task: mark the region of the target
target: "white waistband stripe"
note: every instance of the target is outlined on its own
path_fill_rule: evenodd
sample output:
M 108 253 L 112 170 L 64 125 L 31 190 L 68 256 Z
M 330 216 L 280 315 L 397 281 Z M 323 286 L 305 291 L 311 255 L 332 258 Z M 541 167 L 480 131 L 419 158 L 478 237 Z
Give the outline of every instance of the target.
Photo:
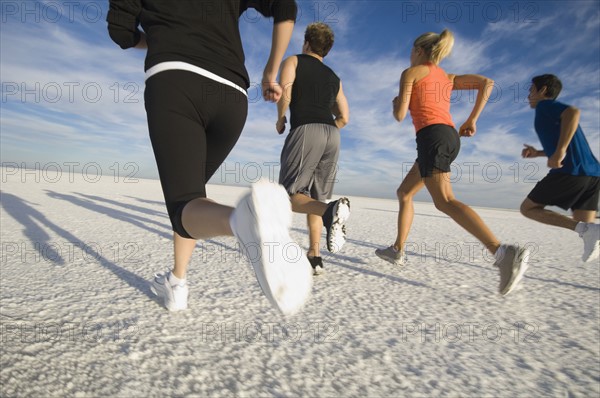
M 169 70 L 183 70 L 195 73 L 217 82 L 231 87 L 241 92 L 247 96 L 246 90 L 232 82 L 204 69 L 194 65 L 183 62 L 175 61 L 171 61 L 167 62 L 163 62 L 156 65 L 147 70 L 145 76 L 145 80 L 158 73 Z

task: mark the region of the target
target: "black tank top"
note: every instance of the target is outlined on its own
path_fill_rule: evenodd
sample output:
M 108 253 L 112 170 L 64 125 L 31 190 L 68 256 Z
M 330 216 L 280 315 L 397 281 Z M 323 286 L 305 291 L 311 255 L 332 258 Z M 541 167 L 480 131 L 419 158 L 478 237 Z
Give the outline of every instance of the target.
M 290 105 L 291 119 L 290 124 L 291 130 L 305 124 L 318 123 L 327 124 L 335 126 L 334 120 L 331 109 L 334 104 L 339 91 L 340 83 L 340 79 L 330 68 L 314 57 L 303 54 L 299 54 L 295 80 L 292 87 L 292 99 Z

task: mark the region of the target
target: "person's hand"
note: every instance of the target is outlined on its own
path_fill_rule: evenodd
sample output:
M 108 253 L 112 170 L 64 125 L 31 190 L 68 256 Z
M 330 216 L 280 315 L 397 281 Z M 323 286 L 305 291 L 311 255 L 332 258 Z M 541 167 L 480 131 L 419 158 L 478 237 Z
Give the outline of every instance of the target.
M 534 148 L 534 147 L 527 144 L 524 144 L 524 148 L 525 147 L 522 151 L 521 156 L 524 158 L 532 158 L 537 157 L 537 152 L 539 151 Z
M 276 129 L 279 134 L 283 134 L 284 133 L 287 120 L 286 116 L 282 116 L 284 117 L 279 118 L 277 122 L 276 123 Z
M 472 137 L 476 132 L 476 123 L 470 120 L 468 120 L 460 127 L 459 132 L 459 136 L 466 137 Z
M 393 114 L 395 118 L 398 110 L 400 106 L 400 100 L 399 96 L 396 96 L 393 100 L 392 102 L 393 106 Z
M 262 85 L 262 94 L 265 101 L 272 102 L 278 102 L 282 95 L 283 91 L 280 85 L 274 80 L 263 78 Z
M 566 151 L 558 150 L 556 150 L 553 155 L 548 158 L 547 164 L 549 168 L 555 169 L 562 168 L 563 166 L 562 162 L 564 159 L 566 155 Z

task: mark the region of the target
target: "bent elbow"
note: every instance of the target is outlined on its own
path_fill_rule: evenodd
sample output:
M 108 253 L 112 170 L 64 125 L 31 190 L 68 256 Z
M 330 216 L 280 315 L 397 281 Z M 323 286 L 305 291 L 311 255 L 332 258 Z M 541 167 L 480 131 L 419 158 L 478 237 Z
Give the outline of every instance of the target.
M 341 117 L 337 118 L 335 122 L 338 128 L 340 128 L 340 129 L 344 127 L 348 124 L 349 120 L 349 117 L 345 116 L 347 117 Z
M 141 33 L 138 31 L 132 32 L 122 29 L 109 27 L 108 29 L 110 38 L 122 49 L 126 49 L 134 47 L 140 42 L 141 37 Z

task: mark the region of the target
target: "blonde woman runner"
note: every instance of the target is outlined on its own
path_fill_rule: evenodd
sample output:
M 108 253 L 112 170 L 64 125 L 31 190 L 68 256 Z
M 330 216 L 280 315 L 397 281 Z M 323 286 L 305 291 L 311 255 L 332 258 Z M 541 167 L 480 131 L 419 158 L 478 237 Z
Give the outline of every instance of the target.
M 389 247 L 375 250 L 377 256 L 396 265 L 404 265 L 406 261 L 405 246 L 414 216 L 413 198 L 423 187 L 427 188 L 437 209 L 446 214 L 485 245 L 490 252 L 495 255 L 495 266 L 499 267 L 500 277 L 499 291 L 503 295 L 510 293 L 517 285 L 527 266 L 528 250 L 514 245 L 502 245 L 478 215 L 472 209 L 455 198 L 451 187 L 450 166 L 460 151 L 460 137 L 472 137 L 476 132 L 476 124 L 493 88 L 494 81 L 481 75 L 460 75 L 448 74 L 438 66 L 441 60 L 449 55 L 455 42 L 451 31 L 445 30 L 441 34 L 425 33 L 415 40 L 410 57 L 410 67 L 401 74 L 399 95 L 393 99 L 393 115 L 400 123 L 410 113 L 416 130 L 417 160 L 396 191 L 399 201 L 398 229 L 395 242 Z M 450 99 L 452 90 L 477 90 L 477 97 L 470 115 L 457 132 L 450 113 Z

